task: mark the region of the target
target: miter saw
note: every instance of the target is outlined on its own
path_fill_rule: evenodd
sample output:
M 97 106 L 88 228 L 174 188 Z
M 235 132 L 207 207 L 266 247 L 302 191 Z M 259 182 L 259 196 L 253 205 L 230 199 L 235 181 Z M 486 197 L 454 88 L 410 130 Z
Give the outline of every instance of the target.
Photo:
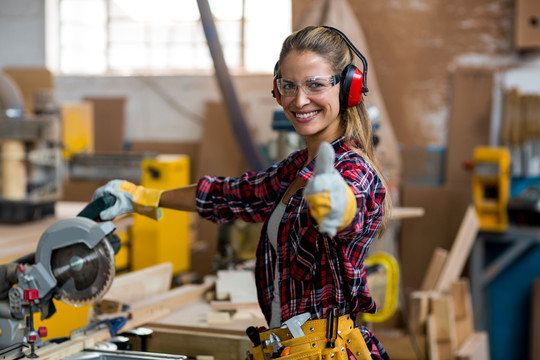
M 75 217 L 60 220 L 51 225 L 41 236 L 35 253 L 17 260 L 17 282 L 9 291 L 7 300 L 0 300 L 0 359 L 5 352 L 22 351 L 22 347 L 31 347 L 30 357 L 35 357 L 34 348 L 42 343 L 41 338 L 46 336 L 46 328 L 34 329 L 33 320 L 34 313 L 40 312 L 42 320 L 47 319 L 55 313 L 54 298 L 74 306 L 81 306 L 94 303 L 106 293 L 112 283 L 115 273 L 115 252 L 119 250 L 120 243 L 115 231 L 116 227 L 111 221 L 99 222 L 99 212 L 115 201 L 114 197 L 103 197 L 92 202 Z

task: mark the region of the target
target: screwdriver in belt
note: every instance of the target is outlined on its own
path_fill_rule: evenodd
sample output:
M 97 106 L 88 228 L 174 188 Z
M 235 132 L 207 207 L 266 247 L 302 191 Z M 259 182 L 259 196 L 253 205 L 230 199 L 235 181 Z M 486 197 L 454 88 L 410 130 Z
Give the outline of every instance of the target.
M 338 309 L 336 308 L 331 308 L 328 310 L 327 323 L 327 330 L 326 334 L 327 342 L 326 347 L 329 348 L 334 348 L 338 330 Z

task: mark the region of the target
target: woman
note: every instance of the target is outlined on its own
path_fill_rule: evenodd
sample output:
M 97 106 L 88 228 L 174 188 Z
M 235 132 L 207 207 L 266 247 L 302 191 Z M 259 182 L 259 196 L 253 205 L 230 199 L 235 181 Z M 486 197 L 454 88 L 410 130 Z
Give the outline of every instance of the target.
M 135 211 L 159 218 L 158 206 L 197 212 L 204 218 L 219 223 L 239 218 L 248 222 L 264 222 L 257 251 L 256 275 L 259 303 L 271 329 L 256 335 L 264 342 L 252 350 L 255 358 L 264 358 L 263 352 L 277 354 L 278 348 L 290 350 L 292 354 L 305 353 L 308 359 L 329 354 L 333 358 L 387 359 L 388 355 L 373 334 L 365 327 L 354 327 L 354 320 L 359 313 L 377 311 L 367 285 L 363 262 L 368 249 L 378 231 L 382 231 L 390 209 L 390 197 L 386 195 L 385 182 L 374 156 L 371 126 L 362 97 L 367 90 L 361 73 L 353 66 L 354 54 L 362 56 L 340 31 L 328 27 L 308 27 L 290 35 L 284 42 L 275 71 L 274 94 L 297 133 L 305 137 L 307 147 L 292 153 L 289 157 L 258 173 L 248 172 L 237 178 L 202 177 L 197 185 L 166 191 L 148 189 L 115 179 L 96 191 L 95 198 L 108 191 L 118 198 L 116 205 L 100 214 L 103 219 L 110 219 L 122 213 Z M 307 312 L 310 320 L 301 327 L 306 336 L 288 339 L 293 335 L 280 327 L 283 322 Z M 367 64 L 363 58 L 365 76 Z

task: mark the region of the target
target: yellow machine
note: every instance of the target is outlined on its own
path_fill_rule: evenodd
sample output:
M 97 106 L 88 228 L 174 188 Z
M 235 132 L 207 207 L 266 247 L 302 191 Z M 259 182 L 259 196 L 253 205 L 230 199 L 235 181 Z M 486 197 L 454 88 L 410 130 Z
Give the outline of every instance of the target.
M 190 269 L 190 250 L 189 243 L 190 217 L 189 213 L 166 209 L 162 209 L 162 219 L 158 221 L 136 214 L 130 235 L 130 245 L 129 258 L 131 270 L 137 270 L 168 261 L 173 264 L 173 274 L 177 274 Z M 146 187 L 165 190 L 190 185 L 190 166 L 189 157 L 185 155 L 159 155 L 155 158 L 145 159 L 142 163 L 142 172 L 141 185 Z
M 507 205 L 509 199 L 510 185 L 510 168 L 511 158 L 509 150 L 504 147 L 477 147 L 474 152 L 473 157 L 473 169 L 472 184 L 474 205 L 479 219 L 481 229 L 486 231 L 501 232 L 506 230 L 509 222 L 508 218 Z

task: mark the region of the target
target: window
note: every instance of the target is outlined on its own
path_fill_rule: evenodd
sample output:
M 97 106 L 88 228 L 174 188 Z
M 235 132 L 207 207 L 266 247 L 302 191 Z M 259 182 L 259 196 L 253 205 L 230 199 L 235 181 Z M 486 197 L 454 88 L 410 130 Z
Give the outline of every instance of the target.
M 58 0 L 58 53 L 57 68 L 61 74 L 153 73 L 209 69 L 213 67 L 196 0 Z M 225 59 L 229 68 L 245 70 L 251 72 L 267 72 L 272 71 L 283 40 L 291 31 L 291 0 L 210 0 L 209 4 L 212 11 Z

